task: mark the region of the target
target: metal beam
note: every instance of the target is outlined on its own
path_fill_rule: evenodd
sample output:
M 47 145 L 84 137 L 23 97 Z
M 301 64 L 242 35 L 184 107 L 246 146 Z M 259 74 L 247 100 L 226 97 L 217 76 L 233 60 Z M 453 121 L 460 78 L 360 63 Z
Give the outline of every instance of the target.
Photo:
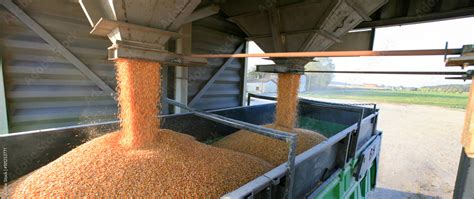
M 242 71 L 241 75 L 243 79 L 241 86 L 242 99 L 241 100 L 241 106 L 245 106 L 245 101 L 246 103 L 248 93 L 247 92 L 247 74 L 249 66 L 249 59 L 247 58 L 246 57 L 244 65 L 244 69 Z M 246 41 L 245 44 L 245 53 L 248 54 L 249 52 L 249 41 Z
M 474 6 L 469 8 L 459 9 L 453 11 L 429 14 L 417 16 L 403 17 L 394 18 L 390 19 L 378 20 L 363 22 L 354 29 L 361 29 L 377 27 L 396 26 L 409 24 L 413 24 L 433 21 L 459 18 L 465 17 L 474 16 Z
M 211 5 L 195 10 L 192 14 L 188 16 L 184 22 L 185 24 L 189 23 L 193 23 L 192 22 L 218 13 L 220 9 L 218 5 L 214 4 L 211 4 Z
M 280 17 L 279 10 L 278 10 L 274 7 L 273 7 L 268 10 L 268 13 L 269 21 L 273 43 L 274 49 L 274 51 L 279 52 L 286 51 L 285 43 L 281 33 Z
M 80 4 L 91 26 L 94 27 L 97 22 L 103 17 L 102 15 L 103 11 L 98 0 L 77 0 Z
M 70 62 L 78 69 L 88 78 L 92 81 L 100 88 L 105 92 L 111 95 L 115 95 L 115 90 L 108 85 L 73 54 L 67 49 L 56 39 L 41 26 L 28 15 L 20 8 L 14 3 L 10 0 L 2 0 L 0 3 L 8 10 L 27 26 L 37 34 L 44 40 L 53 48 L 54 52 L 61 55 Z
M 427 49 L 425 50 L 406 50 L 384 51 L 324 51 L 302 52 L 283 52 L 267 53 L 245 54 L 195 54 L 190 57 L 198 58 L 235 58 L 258 57 L 283 58 L 306 57 L 350 57 L 373 56 L 415 56 L 438 55 L 460 55 L 463 49 Z
M 166 29 L 172 31 L 177 31 L 185 22 L 186 20 L 192 13 L 201 2 L 201 0 L 189 0 L 188 2 L 182 10 L 178 14 L 171 25 Z
M 0 54 L 0 135 L 3 134 L 8 134 L 9 130 L 8 123 L 7 104 L 6 100 L 5 83 L 3 76 L 3 54 Z
M 223 73 L 227 67 L 231 64 L 232 61 L 234 61 L 234 58 L 229 58 L 213 75 L 206 83 L 202 89 L 198 91 L 198 92 L 189 103 L 188 105 L 189 107 L 193 107 L 201 98 L 207 91 L 216 80 L 217 80 L 221 73 Z M 234 54 L 242 52 L 243 49 L 245 45 L 245 43 L 242 43 L 234 52 Z

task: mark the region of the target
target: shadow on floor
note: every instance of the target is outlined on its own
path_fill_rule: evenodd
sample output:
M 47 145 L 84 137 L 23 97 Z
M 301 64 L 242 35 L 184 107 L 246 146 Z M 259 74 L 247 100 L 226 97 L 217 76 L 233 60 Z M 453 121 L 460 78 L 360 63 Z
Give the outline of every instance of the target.
M 435 196 L 431 196 L 418 193 L 414 193 L 406 192 L 395 190 L 383 188 L 376 188 L 375 190 L 369 193 L 368 198 L 371 199 L 376 199 L 380 198 L 389 199 L 397 199 L 401 198 L 416 199 L 439 199 L 442 197 Z

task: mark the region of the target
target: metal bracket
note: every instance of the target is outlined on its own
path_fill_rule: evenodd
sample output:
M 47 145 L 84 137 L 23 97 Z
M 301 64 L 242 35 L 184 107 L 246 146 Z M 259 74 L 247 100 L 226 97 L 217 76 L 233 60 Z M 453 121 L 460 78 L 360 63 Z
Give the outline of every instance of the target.
M 363 178 L 368 170 L 369 170 L 372 164 L 372 163 L 378 155 L 378 154 L 380 150 L 380 143 L 381 139 L 380 136 L 374 140 L 361 154 L 355 167 L 353 175 L 356 179 L 357 181 Z
M 172 32 L 144 26 L 101 18 L 96 24 L 90 33 L 94 35 L 107 36 L 113 44 L 108 49 L 108 54 L 109 60 L 114 60 L 120 58 L 140 59 L 160 62 L 165 65 L 176 66 L 207 66 L 207 59 L 201 58 L 195 58 L 188 56 L 169 52 L 165 50 L 166 42 L 171 38 L 180 38 L 189 37 L 189 35 L 185 35 L 180 33 Z
M 257 65 L 257 67 L 256 71 L 258 72 L 275 73 L 287 73 L 300 74 L 304 74 L 304 66 L 309 62 L 316 62 L 318 61 L 311 58 L 272 58 L 271 60 L 275 62 L 275 64 L 267 65 Z
M 469 44 L 471 45 L 464 45 L 462 49 L 461 56 L 459 57 L 453 57 L 447 58 L 446 62 L 446 66 L 448 67 L 453 66 L 459 66 L 462 68 L 463 68 L 474 65 L 474 44 Z
M 145 60 L 158 61 L 164 65 L 173 66 L 191 66 L 195 67 L 207 66 L 207 59 L 201 58 L 196 58 L 180 54 L 172 53 L 168 51 L 162 50 L 158 48 L 149 48 L 150 44 L 146 44 L 138 42 L 122 41 L 117 40 L 115 44 L 108 48 L 108 54 L 109 60 L 114 60 L 120 58 L 142 59 Z
M 454 77 L 445 77 L 445 79 L 456 80 L 462 80 L 466 81 L 467 80 L 471 80 L 474 74 L 474 70 L 467 70 L 465 74 L 460 76 Z
M 273 65 L 257 65 L 256 71 L 258 72 L 275 73 L 289 73 L 300 74 L 304 74 L 304 68 L 295 68 L 285 65 L 271 64 Z

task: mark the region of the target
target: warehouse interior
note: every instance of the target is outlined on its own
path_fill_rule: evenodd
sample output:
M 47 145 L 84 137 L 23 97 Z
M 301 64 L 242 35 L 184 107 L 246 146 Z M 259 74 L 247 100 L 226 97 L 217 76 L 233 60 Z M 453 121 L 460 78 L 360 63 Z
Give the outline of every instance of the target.
M 36 137 L 24 143 L 36 145 L 31 150 L 38 150 L 28 159 L 36 163 L 22 167 L 14 178 L 19 177 L 52 161 L 82 142 L 66 147 L 57 143 L 66 141 L 72 136 L 85 136 L 77 133 L 48 139 L 39 144 L 35 142 L 52 130 L 66 131 L 72 127 L 102 134 L 118 127 L 119 106 L 117 100 L 117 80 L 114 60 L 124 58 L 161 62 L 161 99 L 171 99 L 180 104 L 160 99 L 161 111 L 158 115 L 168 117 L 167 122 L 180 115 L 195 111 L 199 114 L 210 111 L 214 113 L 227 109 L 246 106 L 247 96 L 245 91 L 246 59 L 231 56 L 234 54 L 246 54 L 247 41 L 254 41 L 265 53 L 290 52 L 308 52 L 371 51 L 376 28 L 474 16 L 474 0 L 336 0 L 170 0 L 140 1 L 114 0 L 0 0 L 0 79 L 3 83 L 0 89 L 0 135 L 0 144 L 7 146 L 10 139 L 20 141 L 25 138 L 12 136 L 33 133 Z M 287 66 L 297 71 L 313 59 L 308 57 L 286 58 L 272 58 L 276 65 Z M 377 119 L 376 110 L 363 108 L 361 122 Z M 359 141 L 348 153 L 352 155 L 369 140 L 369 136 Z M 21 158 L 9 157 L 9 164 L 20 165 Z M 189 131 L 175 123 L 165 123 L 173 128 Z M 208 135 L 196 133 L 192 135 L 201 141 Z M 39 158 L 49 151 L 58 151 L 44 159 Z M 203 55 L 224 54 L 228 56 L 209 58 Z M 375 126 L 371 126 L 372 136 L 378 135 Z M 315 186 L 311 186 L 300 192 L 307 192 Z M 208 124 L 192 116 L 195 121 Z M 343 143 L 342 137 L 334 143 Z M 351 119 L 358 117 L 347 113 Z M 228 135 L 231 130 L 223 128 Z M 461 187 L 470 185 L 462 182 Z M 459 50 L 450 53 L 461 54 Z M 474 175 L 472 170 L 466 175 Z M 176 119 L 185 122 L 185 118 Z M 20 153 L 32 152 L 27 150 Z

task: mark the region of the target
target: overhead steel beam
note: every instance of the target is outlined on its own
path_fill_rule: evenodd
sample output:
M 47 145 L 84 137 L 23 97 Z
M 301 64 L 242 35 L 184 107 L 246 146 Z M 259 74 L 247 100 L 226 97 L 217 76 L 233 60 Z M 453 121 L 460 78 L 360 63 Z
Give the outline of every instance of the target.
M 3 53 L 0 52 L 0 135 L 3 134 L 8 134 L 9 132 L 8 122 L 7 105 L 5 87 L 5 82 L 3 76 Z
M 195 54 L 191 57 L 200 58 L 237 58 L 256 57 L 283 58 L 306 57 L 350 57 L 373 56 L 414 56 L 437 55 L 460 55 L 463 49 L 427 49 L 425 50 L 406 50 L 384 51 L 325 51 L 303 52 L 285 52 L 267 53 L 245 54 Z
M 33 31 L 37 34 L 52 47 L 55 52 L 61 55 L 70 62 L 80 71 L 88 78 L 92 81 L 101 89 L 108 94 L 115 95 L 115 90 L 113 89 L 107 84 L 72 53 L 67 49 L 56 39 L 41 26 L 28 15 L 20 8 L 14 3 L 10 0 L 1 0 L 0 3 L 8 10 Z
M 425 22 L 435 21 L 443 19 L 452 19 L 465 17 L 474 16 L 474 7 L 469 8 L 457 9 L 457 10 L 445 12 L 428 14 L 424 15 L 406 17 L 402 17 L 394 18 L 390 19 L 378 20 L 363 22 L 354 29 L 363 29 L 368 28 L 379 27 L 396 26 L 408 24 L 413 24 Z
M 87 10 L 89 12 L 84 12 L 89 22 L 92 27 L 103 17 L 102 14 L 104 12 L 101 7 L 100 4 L 99 0 L 78 0 L 83 10 Z
M 286 51 L 286 47 L 283 36 L 281 33 L 280 17 L 279 10 L 274 7 L 273 7 L 268 10 L 268 14 L 270 25 L 272 39 L 273 41 L 274 51 L 279 52 Z
M 188 105 L 189 107 L 193 107 L 202 97 L 213 84 L 225 70 L 232 62 L 236 58 L 230 58 L 226 60 L 226 61 L 213 75 L 206 83 L 198 92 L 189 103 Z M 245 43 L 242 43 L 234 52 L 235 53 L 241 53 L 245 45 Z

